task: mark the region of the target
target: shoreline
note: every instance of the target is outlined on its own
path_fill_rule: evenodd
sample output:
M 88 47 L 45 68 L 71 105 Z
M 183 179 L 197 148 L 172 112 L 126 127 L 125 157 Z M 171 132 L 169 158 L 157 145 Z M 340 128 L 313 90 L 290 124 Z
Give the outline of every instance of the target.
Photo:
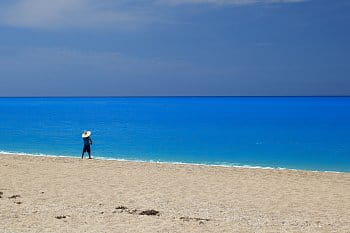
M 279 167 L 260 166 L 248 165 L 237 165 L 228 163 L 228 164 L 222 163 L 224 164 L 216 164 L 194 163 L 166 161 L 140 160 L 114 158 L 110 157 L 92 156 L 92 159 L 96 160 L 109 161 L 129 162 L 144 163 L 166 164 L 183 165 L 203 166 L 212 167 L 216 167 L 239 168 L 253 169 L 272 170 L 281 170 L 300 171 L 304 172 L 323 173 L 340 173 L 340 174 L 344 173 L 346 174 L 350 172 L 343 171 L 321 170 L 310 170 L 293 168 Z M 18 155 L 23 156 L 42 157 L 65 158 L 82 159 L 78 156 L 62 155 L 57 155 L 37 153 L 37 154 L 21 152 L 12 152 L 4 151 L 0 150 L 0 155 Z

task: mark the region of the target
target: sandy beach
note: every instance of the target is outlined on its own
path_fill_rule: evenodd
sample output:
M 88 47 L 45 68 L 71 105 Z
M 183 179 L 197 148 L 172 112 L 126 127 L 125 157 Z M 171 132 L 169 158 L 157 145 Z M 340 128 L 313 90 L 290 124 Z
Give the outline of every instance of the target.
M 333 173 L 286 170 L 259 169 L 170 164 L 131 162 L 50 157 L 37 157 L 18 155 L 0 155 L 0 232 L 6 233 L 23 232 L 241 232 L 339 232 L 350 233 L 350 173 Z

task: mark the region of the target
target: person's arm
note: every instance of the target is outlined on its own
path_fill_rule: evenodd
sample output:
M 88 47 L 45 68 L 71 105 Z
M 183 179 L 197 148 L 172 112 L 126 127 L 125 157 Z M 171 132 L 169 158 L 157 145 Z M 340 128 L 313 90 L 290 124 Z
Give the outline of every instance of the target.
M 92 144 L 92 142 L 91 138 L 89 138 L 90 144 Z

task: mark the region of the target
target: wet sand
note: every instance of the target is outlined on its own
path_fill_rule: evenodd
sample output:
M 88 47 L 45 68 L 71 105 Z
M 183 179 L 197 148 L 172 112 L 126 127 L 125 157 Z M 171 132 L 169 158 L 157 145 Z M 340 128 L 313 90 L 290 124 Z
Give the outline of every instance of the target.
M 67 158 L 37 157 L 18 155 L 0 155 L 0 232 L 8 233 L 23 232 L 241 232 L 323 232 L 327 233 L 336 232 L 350 233 L 350 173 L 334 173 L 263 169 L 219 167 L 188 165 L 129 162 Z

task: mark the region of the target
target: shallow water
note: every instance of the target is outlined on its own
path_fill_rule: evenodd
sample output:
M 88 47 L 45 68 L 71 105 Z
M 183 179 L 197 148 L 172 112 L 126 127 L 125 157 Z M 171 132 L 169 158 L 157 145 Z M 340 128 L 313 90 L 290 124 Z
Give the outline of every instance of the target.
M 278 167 L 313 170 L 350 171 L 350 97 L 185 97 L 167 98 L 0 98 L 0 150 L 5 151 L 38 154 L 63 155 L 80 157 L 82 145 L 81 134 L 84 129 L 91 130 L 93 142 L 92 148 L 93 156 L 133 160 L 176 162 L 208 164 L 239 165 Z

